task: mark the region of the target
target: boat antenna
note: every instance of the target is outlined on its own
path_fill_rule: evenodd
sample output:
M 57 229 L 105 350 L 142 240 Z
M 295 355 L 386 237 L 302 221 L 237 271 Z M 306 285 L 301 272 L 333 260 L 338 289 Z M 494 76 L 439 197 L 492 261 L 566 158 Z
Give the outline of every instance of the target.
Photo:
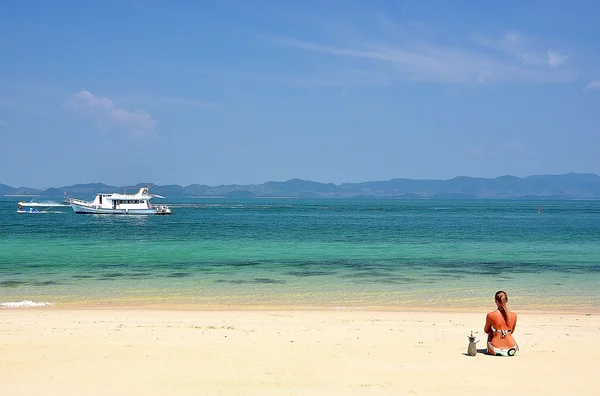
M 159 180 L 155 183 L 150 183 L 150 185 L 158 185 L 158 183 L 159 183 L 166 179 L 172 175 L 172 172 L 166 175 L 166 176 Z

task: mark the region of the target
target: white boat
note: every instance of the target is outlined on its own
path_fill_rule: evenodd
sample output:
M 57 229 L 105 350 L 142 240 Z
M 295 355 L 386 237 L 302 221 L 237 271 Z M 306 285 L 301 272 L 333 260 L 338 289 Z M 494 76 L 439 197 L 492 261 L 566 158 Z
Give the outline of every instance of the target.
M 156 205 L 151 205 L 151 198 L 165 198 L 161 196 L 149 193 L 149 187 L 147 184 L 134 194 L 122 194 L 118 193 L 106 194 L 98 193 L 92 202 L 71 198 L 68 200 L 75 213 L 86 214 L 109 214 L 132 215 L 171 215 L 171 210 L 166 204 Z

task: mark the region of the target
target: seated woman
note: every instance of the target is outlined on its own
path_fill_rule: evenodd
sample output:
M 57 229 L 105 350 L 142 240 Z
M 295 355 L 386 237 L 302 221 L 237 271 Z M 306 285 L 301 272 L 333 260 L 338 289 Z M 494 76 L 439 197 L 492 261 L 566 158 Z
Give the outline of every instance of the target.
M 501 356 L 514 356 L 519 349 L 517 344 L 513 337 L 517 320 L 517 314 L 508 310 L 507 304 L 509 300 L 505 291 L 498 291 L 495 295 L 495 302 L 498 309 L 487 314 L 484 330 L 488 335 L 487 344 L 488 353 L 492 355 Z

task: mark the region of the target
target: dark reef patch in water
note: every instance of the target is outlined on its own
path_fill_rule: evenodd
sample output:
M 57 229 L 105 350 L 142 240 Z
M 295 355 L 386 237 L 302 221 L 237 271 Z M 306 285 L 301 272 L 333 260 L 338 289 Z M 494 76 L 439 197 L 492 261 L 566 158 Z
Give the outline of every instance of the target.
M 254 281 L 254 283 L 274 284 L 282 284 L 286 283 L 285 281 L 281 280 L 272 279 L 268 278 L 256 278 L 252 281 Z
M 593 265 L 589 266 L 583 267 L 583 273 L 600 273 L 600 265 Z
M 581 274 L 596 273 L 600 272 L 600 265 L 565 265 L 561 266 L 553 266 L 551 267 L 554 271 L 566 273 Z M 558 267 L 554 269 L 553 267 Z
M 313 270 L 315 271 L 307 270 L 292 270 L 294 271 L 289 271 L 284 273 L 284 275 L 287 275 L 301 277 L 323 276 L 329 275 L 333 275 L 337 273 L 334 271 L 323 271 Z
M 381 263 L 375 263 L 353 262 L 345 262 L 339 264 L 340 266 L 354 270 L 361 271 L 374 271 L 378 270 L 383 271 L 390 271 L 389 264 Z
M 456 261 L 458 262 L 432 263 L 429 265 L 436 273 L 443 274 L 485 275 L 500 276 L 504 274 L 533 273 L 540 273 L 544 271 L 553 270 L 563 271 L 563 267 L 557 266 L 552 266 L 553 268 L 545 266 L 543 267 L 535 263 L 519 262 L 504 262 L 500 261 L 490 262 L 468 262 Z M 441 269 L 437 267 L 441 265 Z
M 112 273 L 102 274 L 102 277 L 105 278 L 115 278 L 127 276 L 127 274 L 118 272 L 114 273 Z
M 264 263 L 253 261 L 244 262 L 246 261 L 243 262 L 234 262 L 230 263 L 231 266 L 236 267 L 257 266 L 262 264 Z
M 42 264 L 38 264 L 28 263 L 30 264 L 25 264 L 24 267 L 27 268 L 42 268 L 45 266 Z
M 0 281 L 0 287 L 12 288 L 17 287 L 21 285 L 28 283 L 24 281 L 8 280 L 6 281 Z
M 500 275 L 505 272 L 501 269 L 493 270 L 495 269 L 483 269 L 475 273 L 478 275 L 501 276 Z
M 128 274 L 129 278 L 132 279 L 137 279 L 145 277 L 149 277 L 152 275 L 149 273 L 145 273 L 141 272 L 139 273 L 134 273 Z
M 458 275 L 463 275 L 463 276 L 476 274 L 481 272 L 477 269 L 451 269 L 453 270 L 447 269 L 438 269 L 440 270 L 435 270 L 436 274 L 443 275 L 443 276 Z
M 131 269 L 148 271 L 159 270 L 188 270 L 193 268 L 195 270 L 202 270 L 204 266 L 208 265 L 211 266 L 212 264 L 203 263 L 199 262 L 174 262 L 170 263 L 143 263 L 130 266 Z
M 251 280 L 215 280 L 215 283 L 221 283 L 242 284 L 250 284 L 254 283 L 263 284 L 285 284 L 286 282 L 282 280 L 278 280 L 269 278 L 255 278 Z
M 97 268 L 104 269 L 109 269 L 123 267 L 130 267 L 131 265 L 132 264 L 124 263 L 105 263 L 97 265 Z
M 354 279 L 355 278 L 372 278 L 370 277 L 377 278 L 389 278 L 392 271 L 370 270 L 368 271 L 363 271 L 355 272 L 350 274 L 346 274 L 339 276 L 342 278 Z
M 0 269 L 0 275 L 5 273 L 6 274 L 14 276 L 15 275 L 21 275 L 26 274 L 26 271 L 15 270 L 9 269 L 3 270 L 5 269 Z
M 95 277 L 91 275 L 87 275 L 81 274 L 83 275 L 75 274 L 77 275 L 72 275 L 72 278 L 79 279 L 88 279 L 93 278 Z
M 170 278 L 182 278 L 191 276 L 191 273 L 185 272 L 175 272 L 173 273 L 172 273 L 165 275 L 165 277 Z
M 417 280 L 413 278 L 395 276 L 391 277 L 368 279 L 357 279 L 353 281 L 353 283 L 364 284 L 364 283 L 377 284 L 385 284 L 389 285 L 394 284 L 433 284 L 437 282 L 422 280 Z
M 60 282 L 52 281 L 42 281 L 40 282 L 34 282 L 33 285 L 36 286 L 42 286 L 57 285 L 61 284 Z
M 466 278 L 466 274 L 445 273 L 443 274 L 423 274 L 422 276 L 430 280 L 439 280 L 441 281 L 451 279 L 462 279 Z

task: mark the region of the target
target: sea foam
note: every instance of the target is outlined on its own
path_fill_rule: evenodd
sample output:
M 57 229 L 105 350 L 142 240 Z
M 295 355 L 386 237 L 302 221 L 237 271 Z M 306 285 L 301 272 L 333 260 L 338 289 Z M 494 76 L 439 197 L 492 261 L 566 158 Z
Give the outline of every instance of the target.
M 13 308 L 24 307 L 39 307 L 51 305 L 53 304 L 49 302 L 36 302 L 29 300 L 22 300 L 24 301 L 16 302 L 6 302 L 0 303 L 0 306 L 5 307 Z

